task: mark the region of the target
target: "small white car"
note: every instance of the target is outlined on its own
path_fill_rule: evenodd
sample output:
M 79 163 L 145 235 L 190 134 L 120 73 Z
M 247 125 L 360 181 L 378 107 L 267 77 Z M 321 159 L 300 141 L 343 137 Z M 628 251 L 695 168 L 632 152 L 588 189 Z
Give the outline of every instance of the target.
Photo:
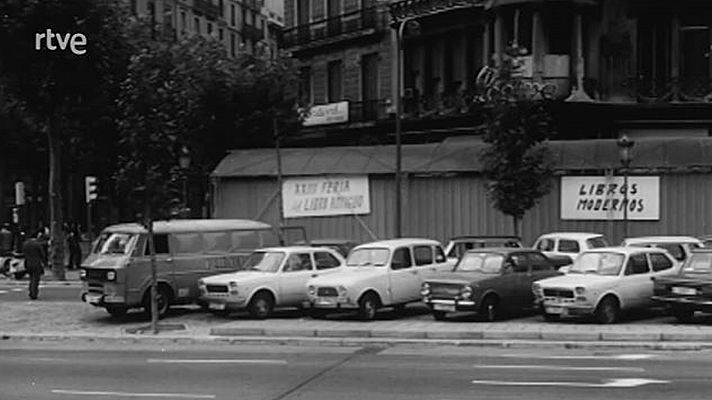
M 666 250 L 652 247 L 610 247 L 590 250 L 579 255 L 566 275 L 536 281 L 532 286 L 536 303 L 540 306 L 546 320 L 555 320 L 560 317 L 590 315 L 594 315 L 599 323 L 609 324 L 618 321 L 622 310 L 649 307 L 652 303 L 654 277 L 677 274 L 680 266 Z
M 554 232 L 542 235 L 535 241 L 533 248 L 537 249 L 549 257 L 558 258 L 567 257 L 573 262 L 577 255 L 584 251 L 597 248 L 608 247 L 609 245 L 607 241 L 603 235 L 597 233 L 577 232 Z
M 420 291 L 422 283 L 430 277 L 439 273 L 452 270 L 454 264 L 448 261 L 440 243 L 434 240 L 410 238 L 380 241 L 359 245 L 350 252 L 345 268 L 339 272 L 311 279 L 307 284 L 309 301 L 305 306 L 312 307 L 314 317 L 320 317 L 330 312 L 337 312 L 341 310 L 357 310 L 361 319 L 370 320 L 375 318 L 377 310 L 382 307 L 394 307 L 398 310 L 410 302 L 420 301 L 421 297 Z
M 206 277 L 198 281 L 200 293 L 199 303 L 214 313 L 227 314 L 231 311 L 246 309 L 253 318 L 263 319 L 268 317 L 275 307 L 301 307 L 306 298 L 306 284 L 309 279 L 334 273 L 344 267 L 345 260 L 338 252 L 330 248 L 298 246 L 289 246 L 258 249 L 248 256 L 240 271 Z
M 644 237 L 635 237 L 623 239 L 621 246 L 656 247 L 667 250 L 679 263 L 683 263 L 691 254 L 693 249 L 705 247 L 703 243 L 699 238 L 688 236 L 648 236 Z

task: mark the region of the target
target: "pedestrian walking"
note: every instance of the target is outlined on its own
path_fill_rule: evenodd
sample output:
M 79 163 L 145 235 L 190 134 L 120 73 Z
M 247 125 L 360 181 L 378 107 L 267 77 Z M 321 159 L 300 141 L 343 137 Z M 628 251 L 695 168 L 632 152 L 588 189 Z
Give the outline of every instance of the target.
M 30 299 L 35 300 L 38 298 L 39 284 L 41 276 L 42 275 L 47 264 L 47 258 L 44 246 L 43 239 L 44 235 L 43 231 L 38 231 L 35 237 L 31 238 L 24 242 L 23 247 L 23 251 L 25 259 L 25 268 L 29 274 L 30 278 L 29 287 L 29 295 Z
M 80 268 L 81 264 L 80 234 L 76 223 L 72 223 L 68 225 L 67 234 L 67 240 L 66 238 L 69 254 L 69 261 L 67 269 L 76 269 Z

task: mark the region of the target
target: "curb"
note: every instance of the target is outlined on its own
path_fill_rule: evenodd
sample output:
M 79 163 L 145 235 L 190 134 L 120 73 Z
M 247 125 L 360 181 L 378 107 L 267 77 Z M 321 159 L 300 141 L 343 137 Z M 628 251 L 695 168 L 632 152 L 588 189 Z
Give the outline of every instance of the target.
M 611 342 L 652 343 L 703 343 L 712 347 L 712 332 L 611 332 L 581 331 L 577 332 L 555 331 L 474 330 L 470 331 L 430 331 L 422 330 L 414 331 L 387 329 L 293 329 L 245 327 L 218 327 L 210 329 L 210 335 L 220 337 L 279 337 L 302 338 L 334 338 L 357 339 L 363 338 L 389 341 L 396 340 L 414 340 L 435 341 L 439 340 L 462 341 L 513 341 L 571 343 Z
M 83 342 L 129 344 L 175 344 L 188 345 L 192 344 L 211 345 L 233 345 L 258 344 L 303 346 L 360 347 L 368 346 L 375 347 L 391 347 L 399 345 L 434 347 L 441 346 L 525 349 L 537 348 L 560 349 L 629 349 L 675 351 L 707 350 L 712 348 L 712 342 L 679 342 L 583 341 L 503 340 L 485 340 L 421 339 L 363 338 L 313 337 L 255 336 L 230 337 L 218 336 L 144 336 L 140 335 L 114 336 L 98 336 L 90 334 L 50 334 L 0 333 L 0 344 L 4 341 L 25 342 Z

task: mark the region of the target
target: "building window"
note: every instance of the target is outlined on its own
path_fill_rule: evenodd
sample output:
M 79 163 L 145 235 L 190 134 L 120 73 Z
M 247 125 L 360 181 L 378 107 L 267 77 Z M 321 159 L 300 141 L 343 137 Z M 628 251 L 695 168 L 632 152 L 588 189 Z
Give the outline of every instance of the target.
M 220 42 L 222 42 L 224 39 L 224 30 L 221 28 L 219 28 L 218 33 L 218 37 Z
M 309 66 L 308 66 L 299 69 L 299 93 L 300 99 L 303 104 L 307 104 L 311 103 L 312 95 L 311 69 Z
M 213 33 L 213 24 L 209 22 L 207 24 L 207 34 L 210 35 Z
M 361 63 L 361 97 L 363 104 L 362 117 L 366 120 L 375 120 L 378 115 L 378 100 L 379 76 L 378 71 L 379 57 L 378 53 L 370 53 L 362 56 Z
M 246 25 L 248 25 L 248 13 L 250 13 L 251 12 L 243 7 L 242 10 L 242 22 L 243 26 Z
M 328 63 L 327 68 L 327 74 L 328 98 L 328 102 L 334 102 L 341 101 L 343 97 L 342 87 L 343 85 L 343 64 L 341 60 L 336 60 Z
M 173 20 L 173 10 L 171 6 L 167 4 L 164 4 L 163 13 L 163 22 L 166 27 L 173 28 L 174 21 Z
M 187 16 L 185 11 L 181 11 L 181 28 L 182 32 L 185 32 L 187 27 Z
M 236 24 L 236 9 L 234 4 L 231 4 L 230 7 L 230 24 L 231 26 L 235 26 Z
M 235 57 L 236 53 L 236 38 L 234 33 L 231 33 L 230 40 L 230 53 L 232 57 Z
M 194 17 L 194 24 L 195 32 L 199 34 L 201 33 L 200 23 L 200 19 L 198 17 Z

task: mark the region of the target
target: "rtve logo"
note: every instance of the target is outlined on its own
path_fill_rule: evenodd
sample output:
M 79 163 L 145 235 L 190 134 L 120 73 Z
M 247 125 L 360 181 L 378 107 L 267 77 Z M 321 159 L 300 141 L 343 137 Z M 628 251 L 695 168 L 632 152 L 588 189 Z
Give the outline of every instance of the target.
M 82 55 L 86 53 L 86 49 L 84 47 L 87 43 L 87 39 L 85 35 L 80 33 L 72 34 L 68 33 L 63 35 L 58 33 L 53 33 L 51 29 L 47 29 L 45 33 L 36 33 L 35 40 L 35 50 L 42 50 L 43 44 L 46 49 L 52 51 L 59 49 L 65 51 L 69 45 L 71 52 L 77 55 Z M 53 38 L 56 38 L 57 47 L 53 42 Z M 46 41 L 43 43 L 43 39 Z

